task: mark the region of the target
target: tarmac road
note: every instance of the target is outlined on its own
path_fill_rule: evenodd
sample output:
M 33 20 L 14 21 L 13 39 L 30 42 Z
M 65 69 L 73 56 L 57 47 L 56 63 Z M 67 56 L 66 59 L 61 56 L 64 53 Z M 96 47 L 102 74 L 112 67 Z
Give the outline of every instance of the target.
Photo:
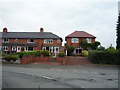
M 12 64 L 14 65 L 4 65 L 2 69 L 3 75 L 2 77 L 3 85 L 1 85 L 5 88 L 118 88 L 118 68 L 113 66 L 76 66 L 48 66 L 42 65 L 44 66 L 36 65 L 16 65 Z

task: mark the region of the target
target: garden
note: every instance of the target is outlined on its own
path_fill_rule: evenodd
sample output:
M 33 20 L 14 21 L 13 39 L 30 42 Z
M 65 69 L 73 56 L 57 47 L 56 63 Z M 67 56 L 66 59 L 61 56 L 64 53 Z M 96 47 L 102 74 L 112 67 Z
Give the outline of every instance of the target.
M 19 52 L 16 54 L 10 54 L 12 55 L 3 53 L 2 53 L 1 57 L 2 55 L 2 59 L 3 61 L 1 62 L 6 63 L 15 63 L 13 64 L 17 63 L 26 64 L 34 62 L 51 62 L 52 61 L 54 56 L 51 56 L 51 53 L 47 50 L 38 50 L 34 51 L 30 51 L 24 52 Z M 64 62 L 65 60 L 65 53 L 64 52 L 60 52 L 60 54 L 59 52 L 56 58 L 55 56 L 56 60 L 63 62 L 61 63 L 66 63 Z

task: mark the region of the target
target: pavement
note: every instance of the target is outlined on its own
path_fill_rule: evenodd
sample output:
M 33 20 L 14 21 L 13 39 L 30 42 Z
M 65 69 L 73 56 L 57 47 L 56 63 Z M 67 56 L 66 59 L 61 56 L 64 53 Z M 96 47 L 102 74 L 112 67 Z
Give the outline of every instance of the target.
M 1 85 L 5 88 L 42 88 L 118 88 L 118 67 L 113 65 L 75 65 L 69 66 L 71 65 L 66 65 L 60 66 L 62 65 L 38 65 L 28 64 L 24 65 L 10 64 L 4 64 L 2 67 L 3 76 L 2 77 L 3 85 Z

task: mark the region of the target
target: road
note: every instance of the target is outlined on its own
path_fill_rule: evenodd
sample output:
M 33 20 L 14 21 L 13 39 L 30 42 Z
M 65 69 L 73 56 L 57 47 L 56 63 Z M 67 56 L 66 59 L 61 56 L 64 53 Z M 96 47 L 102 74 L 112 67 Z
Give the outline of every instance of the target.
M 78 66 L 62 66 L 40 65 L 31 65 L 33 64 L 25 65 L 17 65 L 11 64 L 13 65 L 3 65 L 2 70 L 3 75 L 2 78 L 2 84 L 3 88 L 118 88 L 118 68 L 115 66 L 104 66 L 96 65 L 88 66 L 90 65 Z

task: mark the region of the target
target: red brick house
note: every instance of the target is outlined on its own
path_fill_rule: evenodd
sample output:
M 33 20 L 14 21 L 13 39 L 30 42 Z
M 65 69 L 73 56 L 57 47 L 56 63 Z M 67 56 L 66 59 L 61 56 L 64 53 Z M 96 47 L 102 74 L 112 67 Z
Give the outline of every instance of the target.
M 27 51 L 42 50 L 47 50 L 51 52 L 51 53 L 55 53 L 56 54 L 60 52 L 61 50 L 62 40 L 63 42 L 62 38 L 50 32 L 44 32 L 44 29 L 42 28 L 41 27 L 40 32 L 8 32 L 7 28 L 4 28 L 2 33 L 1 31 L 0 34 L 3 36 L 0 39 L 1 44 L 2 42 L 1 49 L 1 50 L 9 54 L 14 53 L 20 52 L 23 51 Z
M 84 43 L 85 41 L 89 43 L 94 43 L 95 41 L 95 39 L 96 37 L 84 31 L 74 31 L 74 32 L 65 37 L 66 45 L 69 46 L 74 46 L 75 47 L 74 54 L 81 54 L 82 49 L 79 44 L 81 41 L 81 39 Z

